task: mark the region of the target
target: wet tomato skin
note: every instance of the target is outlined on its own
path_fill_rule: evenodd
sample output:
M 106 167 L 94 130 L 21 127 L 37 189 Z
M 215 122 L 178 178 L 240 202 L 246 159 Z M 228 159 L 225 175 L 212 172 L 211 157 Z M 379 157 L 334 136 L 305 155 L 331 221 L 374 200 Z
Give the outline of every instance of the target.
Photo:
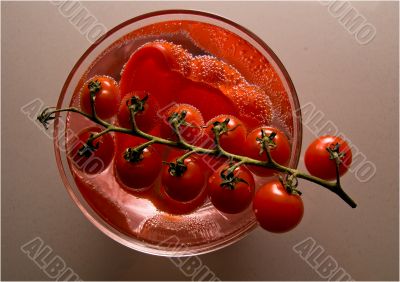
M 223 165 L 211 175 L 208 180 L 208 191 L 210 199 L 213 204 L 215 208 L 222 212 L 230 214 L 234 214 L 239 213 L 246 209 L 251 203 L 254 195 L 255 184 L 254 179 L 250 171 L 245 167 L 239 167 L 234 170 L 234 175 L 242 179 L 247 183 L 242 182 L 236 183 L 234 189 L 229 189 L 231 188 L 221 186 L 222 179 L 220 175 L 222 171 L 228 167 L 227 165 Z
M 264 130 L 265 134 L 269 135 L 275 131 L 276 135 L 273 140 L 276 146 L 276 147 L 270 149 L 271 156 L 273 160 L 280 164 L 285 166 L 289 163 L 291 151 L 289 142 L 285 134 L 281 131 L 275 128 L 271 127 L 261 127 L 255 129 L 249 133 L 246 140 L 245 153 L 248 156 L 255 159 L 260 160 L 266 161 L 267 157 L 266 152 L 259 154 L 261 145 L 257 139 L 262 137 L 261 130 Z M 271 176 L 277 171 L 258 166 L 248 166 L 251 171 L 257 175 L 265 177 L 267 176 Z
M 97 138 L 93 141 L 93 146 L 97 147 L 90 155 L 89 157 L 85 156 L 80 156 L 78 152 L 91 136 L 93 134 L 97 134 L 103 130 L 99 127 L 90 127 L 81 131 L 78 135 L 76 141 L 72 144 L 72 148 L 69 155 L 75 166 L 80 170 L 88 174 L 95 174 L 100 173 L 108 166 L 112 159 L 114 155 L 114 141 L 112 135 L 107 133 Z
M 327 180 L 334 180 L 336 177 L 336 165 L 334 160 L 329 159 L 331 154 L 325 149 L 338 143 L 340 146 L 338 151 L 345 153 L 345 154 L 339 167 L 339 172 L 340 176 L 344 175 L 348 170 L 352 162 L 352 153 L 348 143 L 339 137 L 331 136 L 323 136 L 314 140 L 309 146 L 306 151 L 304 159 L 307 170 L 313 175 L 320 178 Z
M 202 191 L 205 187 L 206 183 L 205 175 L 202 170 L 202 164 L 197 158 L 193 157 L 189 157 L 184 159 L 184 164 L 186 167 L 186 171 L 184 171 L 182 175 L 178 176 L 171 175 L 168 165 L 164 165 L 162 173 L 162 184 L 164 188 L 167 195 L 173 199 L 177 201 L 183 202 L 187 202 L 192 200 L 196 198 Z M 175 162 L 177 158 L 172 158 L 167 162 Z
M 221 147 L 226 151 L 235 154 L 239 155 L 243 153 L 244 148 L 246 139 L 247 132 L 246 128 L 240 120 L 234 116 L 228 115 L 220 115 L 213 118 L 207 122 L 205 133 L 207 137 L 211 148 L 215 146 L 213 142 L 214 138 L 214 134 L 212 129 L 214 122 L 224 122 L 227 118 L 229 121 L 227 125 L 228 131 L 221 134 L 219 139 Z
M 133 148 L 143 143 L 142 139 L 132 136 L 127 135 L 125 136 L 119 136 L 117 153 L 115 159 L 115 171 L 118 181 L 119 181 L 126 186 L 133 189 L 142 189 L 151 186 L 156 180 L 160 172 L 162 165 L 162 161 L 161 157 L 155 148 L 152 146 L 147 147 L 143 150 L 142 159 L 136 162 L 127 161 L 124 157 L 125 150 L 130 147 Z
M 302 200 L 300 196 L 288 193 L 279 180 L 273 180 L 263 185 L 255 194 L 253 202 L 253 210 L 257 220 L 262 228 L 268 231 L 276 233 L 281 233 L 289 231 L 296 227 L 300 222 L 303 216 L 304 209 Z
M 159 106 L 157 100 L 150 94 L 144 91 L 134 91 L 125 95 L 121 101 L 118 112 L 117 116 L 118 122 L 120 126 L 128 129 L 132 128 L 131 118 L 131 114 L 129 109 L 127 103 L 130 104 L 130 100 L 132 97 L 136 97 L 141 100 L 147 96 L 147 99 L 144 105 L 144 109 L 142 112 L 138 112 L 135 116 L 135 121 L 138 128 L 142 131 L 149 133 L 159 122 L 159 118 L 158 114 Z
M 205 157 L 208 155 L 192 153 L 194 154 L 191 154 L 191 158 L 194 158 L 199 161 L 200 166 L 201 164 L 201 169 L 206 176 L 206 177 L 210 174 L 212 169 L 206 161 Z M 183 150 L 178 148 L 171 148 L 169 152 L 168 153 L 168 159 L 172 159 L 174 160 L 178 158 L 188 152 L 187 150 Z
M 168 108 L 161 115 L 161 122 L 160 127 L 161 137 L 175 141 L 179 140 L 174 130 L 168 120 L 173 114 L 179 114 L 184 111 L 186 112 L 185 121 L 188 125 L 182 125 L 178 128 L 181 135 L 188 143 L 193 144 L 197 144 L 203 134 L 203 130 L 204 122 L 202 115 L 198 109 L 188 104 L 173 104 Z
M 92 113 L 90 99 L 89 83 L 93 81 L 99 81 L 101 89 L 95 94 L 95 106 L 96 114 L 102 119 L 108 119 L 112 117 L 117 113 L 120 103 L 121 99 L 120 94 L 119 87 L 116 81 L 112 77 L 101 75 L 103 76 L 95 76 L 87 81 L 82 87 L 80 93 L 80 106 L 83 111 L 90 114 Z

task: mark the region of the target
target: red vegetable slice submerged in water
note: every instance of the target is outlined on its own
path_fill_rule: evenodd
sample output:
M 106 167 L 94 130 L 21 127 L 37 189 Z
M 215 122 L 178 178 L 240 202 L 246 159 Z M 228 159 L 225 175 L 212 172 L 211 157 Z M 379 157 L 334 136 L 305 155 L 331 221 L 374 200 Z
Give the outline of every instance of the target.
M 161 110 L 165 109 L 174 102 L 191 104 L 200 110 L 206 120 L 221 114 L 229 114 L 237 116 L 250 128 L 269 123 L 272 119 L 269 99 L 261 88 L 248 84 L 242 76 L 234 68 L 211 56 L 198 56 L 194 57 L 180 46 L 164 41 L 154 41 L 144 45 L 131 55 L 121 74 L 120 88 L 122 95 L 134 91 L 147 91 L 159 101 Z

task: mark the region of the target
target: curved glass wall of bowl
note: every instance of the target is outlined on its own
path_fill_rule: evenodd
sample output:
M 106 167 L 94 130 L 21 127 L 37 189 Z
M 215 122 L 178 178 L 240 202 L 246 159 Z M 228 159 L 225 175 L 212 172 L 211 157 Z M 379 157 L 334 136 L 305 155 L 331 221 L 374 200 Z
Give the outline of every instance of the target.
M 288 106 L 285 110 L 288 117 L 285 125 L 278 118 L 273 121 L 289 135 L 291 147 L 290 167 L 297 167 L 300 152 L 302 131 L 300 107 L 295 89 L 291 80 L 283 65 L 267 44 L 251 32 L 237 24 L 221 17 L 196 11 L 161 11 L 140 16 L 127 21 L 112 29 L 90 47 L 78 61 L 66 80 L 56 108 L 65 108 L 74 104 L 73 97 L 84 81 L 95 75 L 109 75 L 119 81 L 121 68 L 135 50 L 146 42 L 162 39 L 180 44 L 194 54 L 211 54 L 236 67 L 248 80 L 252 81 L 246 74 L 255 72 L 251 69 L 245 69 L 249 62 L 241 64 L 234 60 L 250 60 L 255 59 L 240 53 L 240 44 L 249 44 L 258 56 L 267 60 L 277 74 L 284 89 L 279 95 L 287 96 Z M 130 248 L 146 253 L 164 256 L 181 256 L 207 253 L 224 247 L 241 239 L 258 225 L 250 208 L 238 215 L 227 215 L 219 213 L 210 203 L 206 204 L 192 214 L 182 215 L 173 215 L 158 211 L 150 201 L 119 192 L 117 184 L 101 176 L 113 170 L 112 164 L 101 175 L 96 177 L 95 183 L 114 198 L 122 212 L 126 217 L 125 223 L 131 231 L 127 232 L 113 222 L 108 221 L 88 203 L 78 187 L 74 173 L 69 165 L 65 145 L 71 137 L 69 132 L 65 133 L 66 128 L 73 131 L 78 129 L 70 127 L 72 114 L 64 115 L 55 120 L 54 145 L 58 167 L 64 183 L 71 197 L 87 218 L 99 229 L 113 239 Z M 191 37 L 187 26 L 176 27 L 174 32 L 164 32 L 155 28 L 142 28 L 170 21 L 190 21 L 194 23 L 206 23 L 211 27 L 209 41 L 213 36 L 212 32 L 223 31 L 233 35 L 237 40 L 238 44 L 225 51 L 228 55 L 224 58 L 208 49 L 208 45 L 201 42 L 201 38 L 195 39 Z M 171 243 L 167 239 L 173 235 L 177 236 L 182 247 L 176 248 L 176 242 Z M 262 78 L 253 79 L 254 83 L 262 83 Z M 257 186 L 261 184 L 261 179 L 256 179 Z M 83 121 L 80 125 L 89 124 L 89 121 Z

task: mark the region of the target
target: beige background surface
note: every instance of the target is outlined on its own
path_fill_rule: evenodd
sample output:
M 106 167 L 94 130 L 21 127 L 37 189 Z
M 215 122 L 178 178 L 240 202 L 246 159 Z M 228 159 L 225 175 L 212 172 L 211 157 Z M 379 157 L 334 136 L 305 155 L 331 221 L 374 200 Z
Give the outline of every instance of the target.
M 353 211 L 336 197 L 310 184 L 304 184 L 305 217 L 300 226 L 289 234 L 275 235 L 257 229 L 240 242 L 217 252 L 200 256 L 201 260 L 223 280 L 318 280 L 322 278 L 291 249 L 295 244 L 311 236 L 325 249 L 325 255 L 330 255 L 356 280 L 398 280 L 398 187 L 398 75 L 398 2 L 364 2 L 351 4 L 378 30 L 375 39 L 363 47 L 329 13 L 326 7 L 317 2 L 283 2 L 221 3 L 113 2 L 92 3 L 84 2 L 86 6 L 108 29 L 134 16 L 154 10 L 173 8 L 199 9 L 222 15 L 248 28 L 261 37 L 271 47 L 284 63 L 296 86 L 301 104 L 312 102 L 325 114 L 326 120 L 332 120 L 377 167 L 376 175 L 366 183 L 360 183 L 352 173 L 343 178 L 345 187 L 360 206 Z M 181 280 L 186 278 L 168 259 L 143 254 L 124 247 L 105 236 L 87 221 L 67 195 L 56 168 L 51 140 L 26 117 L 19 109 L 34 98 L 39 98 L 49 105 L 54 105 L 66 77 L 80 55 L 88 48 L 90 43 L 60 14 L 55 6 L 46 2 L 27 3 L 15 2 L 2 2 L 2 220 L 2 280 L 45 280 L 49 278 L 19 249 L 21 245 L 39 235 L 83 280 L 165 280 Z M 313 137 L 311 131 L 305 128 L 303 150 Z

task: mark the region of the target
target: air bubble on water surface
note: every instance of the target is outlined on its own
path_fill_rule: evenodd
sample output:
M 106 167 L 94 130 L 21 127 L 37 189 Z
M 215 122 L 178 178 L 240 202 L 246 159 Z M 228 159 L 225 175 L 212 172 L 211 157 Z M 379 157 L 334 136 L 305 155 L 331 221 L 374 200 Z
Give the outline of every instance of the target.
M 272 118 L 273 112 L 270 99 L 266 93 L 261 88 L 254 85 L 242 84 L 232 88 L 231 96 L 237 103 L 239 110 L 240 115 L 251 118 L 257 117 L 260 121 L 260 124 L 270 124 Z M 252 112 L 251 109 L 255 109 L 256 112 Z
M 189 78 L 195 81 L 199 81 L 208 83 L 216 87 L 221 83 L 226 82 L 226 78 L 224 69 L 223 65 L 219 60 L 214 57 L 207 55 L 199 56 L 192 59 L 190 64 L 191 70 Z
M 253 77 L 255 77 L 254 83 L 258 85 L 263 85 L 262 90 L 260 87 L 260 93 L 256 95 L 252 94 L 256 98 L 251 101 L 257 101 L 256 109 L 262 109 L 262 107 L 267 105 L 267 109 L 263 112 L 265 116 L 261 117 L 263 123 L 271 125 L 271 122 L 279 122 L 282 126 L 284 118 L 276 119 L 281 114 L 281 109 L 277 109 L 276 104 L 274 109 L 268 95 L 278 96 L 279 94 L 269 86 L 276 80 L 274 71 L 268 61 L 263 57 L 257 59 L 252 55 L 249 56 L 249 51 L 244 48 L 247 45 L 243 42 L 239 41 L 234 45 L 232 45 L 244 64 L 248 65 Z M 203 72 L 196 76 L 190 77 L 195 80 L 200 77 L 210 76 L 210 73 L 215 75 L 220 78 L 225 78 L 222 82 L 227 86 L 238 86 L 248 84 L 236 69 L 229 65 L 229 69 L 235 70 L 235 72 L 225 71 L 221 74 L 212 68 L 207 72 Z M 234 99 L 239 102 L 246 102 L 246 100 L 237 93 L 230 91 L 234 94 Z M 217 43 L 225 41 L 226 37 L 220 35 L 223 33 L 218 33 L 218 36 L 221 37 L 221 41 L 213 42 L 222 49 L 222 45 L 222 44 Z M 245 107 L 241 107 L 241 113 L 247 116 L 256 114 L 248 112 Z M 216 33 L 212 28 L 210 31 L 210 40 L 215 39 Z M 194 45 L 199 46 L 197 42 L 193 41 Z M 212 56 L 211 56 L 215 60 L 219 60 Z M 202 49 L 206 52 L 208 50 Z
M 252 76 L 256 78 L 253 82 L 260 85 L 267 85 L 271 83 L 271 74 L 273 77 L 273 71 L 270 65 L 266 59 L 262 57 L 258 59 L 256 63 L 254 63 L 254 55 L 248 56 L 247 44 L 239 39 L 235 44 L 232 44 L 228 47 L 225 42 L 231 37 L 230 33 L 219 28 L 205 25 L 204 27 L 209 34 L 209 40 L 213 42 L 218 48 L 223 48 L 226 53 L 237 52 L 238 57 L 241 57 L 244 63 L 248 64 L 252 73 Z M 154 35 L 144 35 L 132 37 L 127 36 L 125 41 L 122 42 L 118 48 L 124 48 L 130 54 L 140 46 L 147 42 L 149 42 L 160 39 L 175 43 L 180 45 L 194 55 L 202 55 L 209 54 L 208 50 L 204 46 L 200 46 L 198 42 L 192 38 L 186 30 L 181 30 L 174 33 L 162 33 L 162 27 L 156 25 L 154 29 L 146 32 Z M 209 70 L 211 71 L 201 73 L 201 76 L 206 76 L 210 75 L 210 72 L 216 75 L 218 80 L 225 77 L 225 83 L 232 85 L 238 84 L 240 81 L 237 80 L 236 76 L 226 72 L 221 73 Z M 187 61 L 182 60 L 178 62 L 178 68 L 180 72 L 187 72 L 186 65 Z M 271 89 L 264 89 L 265 93 L 276 95 Z M 182 24 L 178 22 L 173 24 L 181 25 Z M 165 23 L 165 25 L 169 25 L 172 23 Z

